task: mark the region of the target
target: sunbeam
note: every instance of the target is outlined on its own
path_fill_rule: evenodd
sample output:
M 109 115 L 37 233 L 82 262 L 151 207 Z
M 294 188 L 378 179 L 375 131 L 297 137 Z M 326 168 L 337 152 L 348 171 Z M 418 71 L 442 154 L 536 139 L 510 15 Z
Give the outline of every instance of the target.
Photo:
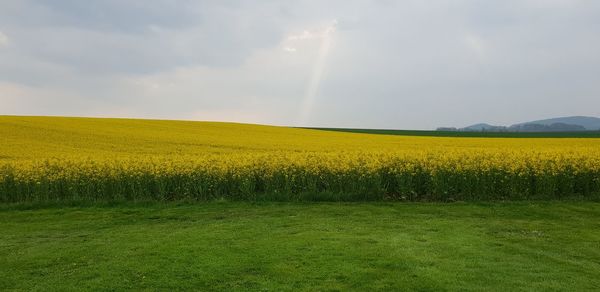
M 323 32 L 320 38 L 321 42 L 319 49 L 308 84 L 307 85 L 305 93 L 300 110 L 299 117 L 297 124 L 300 125 L 307 125 L 316 99 L 319 87 L 322 78 L 326 60 L 331 48 L 332 38 L 332 34 L 335 32 L 337 21 L 333 21 L 331 25 Z

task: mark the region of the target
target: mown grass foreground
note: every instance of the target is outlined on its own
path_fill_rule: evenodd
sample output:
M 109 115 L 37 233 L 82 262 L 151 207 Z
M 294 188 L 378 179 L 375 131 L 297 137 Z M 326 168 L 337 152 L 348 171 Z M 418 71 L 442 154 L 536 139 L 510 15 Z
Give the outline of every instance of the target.
M 499 138 L 427 137 L 362 134 L 242 124 L 151 120 L 0 116 L 0 202 L 139 201 L 212 200 L 216 199 L 261 201 L 381 201 L 385 200 L 426 201 L 536 200 L 572 197 L 596 200 L 600 197 L 600 138 Z
M 213 202 L 211 203 L 178 205 L 172 204 L 122 205 L 99 207 L 27 207 L 16 205 L 0 207 L 0 290 L 123 290 L 127 289 L 174 290 L 257 290 L 264 291 L 367 290 L 556 291 L 600 290 L 600 204 L 588 202 L 462 204 L 374 203 L 271 203 Z

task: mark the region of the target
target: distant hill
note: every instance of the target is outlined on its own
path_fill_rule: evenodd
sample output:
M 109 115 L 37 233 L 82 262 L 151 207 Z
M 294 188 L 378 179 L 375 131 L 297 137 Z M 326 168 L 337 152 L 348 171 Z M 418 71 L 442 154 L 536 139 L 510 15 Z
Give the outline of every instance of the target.
M 480 123 L 478 124 L 472 125 L 461 129 L 461 130 L 466 131 L 501 131 L 506 129 L 506 127 L 500 126 L 496 126 L 485 123 Z
M 496 126 L 485 123 L 481 123 L 462 128 L 444 127 L 436 129 L 440 131 L 477 132 L 571 132 L 594 131 L 600 131 L 600 118 L 579 116 L 574 116 L 570 117 L 565 117 L 540 120 L 516 124 L 509 126 Z
M 583 131 L 587 131 L 587 129 L 580 125 L 576 125 L 561 123 L 544 124 L 530 123 L 524 123 L 526 124 L 514 125 L 508 128 L 507 131 L 520 132 L 568 132 Z
M 540 120 L 522 123 L 513 125 L 514 126 L 521 126 L 529 124 L 533 124 L 544 125 L 549 126 L 553 124 L 560 124 L 575 125 L 583 127 L 586 130 L 600 130 L 600 118 L 593 117 L 577 116 L 570 117 L 565 117 Z

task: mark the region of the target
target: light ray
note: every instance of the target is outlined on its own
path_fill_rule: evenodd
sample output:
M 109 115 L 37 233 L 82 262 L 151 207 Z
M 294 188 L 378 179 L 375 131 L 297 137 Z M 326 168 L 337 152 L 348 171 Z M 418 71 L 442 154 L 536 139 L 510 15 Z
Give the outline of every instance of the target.
M 323 33 L 321 37 L 321 43 L 306 90 L 300 110 L 298 125 L 306 126 L 309 121 L 310 117 L 312 111 L 317 97 L 319 86 L 321 82 L 326 61 L 326 59 L 330 51 L 332 39 L 331 35 L 335 30 L 336 20 Z

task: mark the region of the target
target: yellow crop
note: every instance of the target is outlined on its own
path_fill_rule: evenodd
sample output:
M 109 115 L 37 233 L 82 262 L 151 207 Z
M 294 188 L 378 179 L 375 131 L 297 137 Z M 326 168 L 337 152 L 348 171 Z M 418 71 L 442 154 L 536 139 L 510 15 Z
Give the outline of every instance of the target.
M 45 117 L 15 117 L 1 116 L 0 121 L 0 201 L 150 199 L 206 199 L 218 197 L 236 198 L 315 199 L 355 200 L 360 199 L 449 199 L 558 198 L 569 195 L 590 196 L 600 193 L 600 138 L 455 138 L 396 136 L 359 134 L 229 123 L 146 120 Z

